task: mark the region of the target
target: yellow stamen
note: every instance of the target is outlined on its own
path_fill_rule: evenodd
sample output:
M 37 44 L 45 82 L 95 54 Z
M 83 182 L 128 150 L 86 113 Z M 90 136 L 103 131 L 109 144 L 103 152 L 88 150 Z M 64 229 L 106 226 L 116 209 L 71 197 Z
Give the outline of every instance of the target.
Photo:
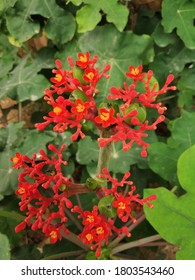
M 50 232 L 50 236 L 52 239 L 56 239 L 57 237 L 57 232 L 53 230 L 53 231 Z
M 53 112 L 57 115 L 59 115 L 61 113 L 62 109 L 59 107 L 54 107 Z
M 62 79 L 62 75 L 58 73 L 58 74 L 55 75 L 55 81 L 56 79 L 59 83 Z
M 14 157 L 12 160 L 13 163 L 16 164 L 18 163 L 19 159 L 18 157 Z
M 138 75 L 139 73 L 139 69 L 137 68 L 132 68 L 131 70 L 131 74 L 134 75 Z
M 93 239 L 93 235 L 89 233 L 87 234 L 85 235 L 87 236 L 85 236 L 88 241 L 91 241 Z
M 18 189 L 18 193 L 21 195 L 25 193 L 25 188 L 22 187 Z
M 96 233 L 99 234 L 103 234 L 104 233 L 104 229 L 101 227 L 99 227 L 96 229 Z
M 94 76 L 94 73 L 93 72 L 88 72 L 90 73 L 86 74 L 86 77 L 91 80 L 93 80 Z
M 118 205 L 119 207 L 117 208 L 124 210 L 126 208 L 126 204 L 122 202 L 119 202 Z
M 94 216 L 88 215 L 86 220 L 90 223 L 94 222 Z
M 84 63 L 87 62 L 87 58 L 84 54 L 83 56 L 81 56 L 80 55 L 79 60 Z
M 103 121 L 107 121 L 109 118 L 110 114 L 105 112 L 101 114 L 100 117 Z
M 81 104 L 78 104 L 76 107 L 78 113 L 79 111 L 79 113 L 84 111 L 85 110 L 85 106 Z

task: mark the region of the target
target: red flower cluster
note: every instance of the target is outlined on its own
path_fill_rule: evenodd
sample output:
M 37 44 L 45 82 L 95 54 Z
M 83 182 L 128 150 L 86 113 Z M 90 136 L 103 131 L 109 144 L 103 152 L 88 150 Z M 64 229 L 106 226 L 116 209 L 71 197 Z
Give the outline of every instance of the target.
M 101 253 L 101 248 L 103 241 L 107 246 L 108 244 L 108 240 L 111 235 L 112 237 L 112 232 L 116 232 L 119 237 L 121 233 L 125 233 L 129 238 L 132 235 L 128 232 L 128 228 L 125 226 L 119 229 L 115 226 L 114 225 L 114 221 L 108 218 L 102 214 L 98 212 L 98 207 L 94 206 L 92 211 L 82 211 L 79 206 L 75 206 L 72 210 L 72 212 L 77 212 L 80 214 L 78 217 L 83 219 L 83 223 L 84 227 L 83 231 L 77 236 L 82 239 L 84 244 L 92 244 L 91 249 L 92 250 L 94 250 L 97 246 L 96 254 L 96 258 L 100 257 Z
M 79 53 L 78 58 L 75 62 L 69 57 L 70 70 L 63 70 L 60 60 L 56 60 L 57 69 L 52 70 L 55 76 L 50 79 L 52 83 L 51 88 L 47 88 L 44 93 L 44 98 L 52 109 L 44 118 L 44 122 L 35 125 L 37 129 L 42 130 L 50 124 L 54 125 L 53 130 L 60 133 L 70 128 L 77 128 L 72 137 L 73 141 L 86 136 L 82 130 L 83 123 L 87 120 L 95 124 L 101 135 L 98 141 L 100 147 L 105 147 L 108 143 L 121 141 L 125 152 L 135 143 L 142 147 L 141 156 L 147 156 L 146 148 L 150 145 L 142 139 L 148 136 L 147 131 L 156 129 L 158 124 L 164 120 L 163 112 L 167 109 L 156 98 L 169 90 L 175 90 L 175 86 L 169 86 L 173 79 L 173 75 L 169 75 L 163 87 L 160 90 L 151 70 L 144 74 L 142 65 L 136 67 L 130 66 L 126 76 L 134 80 L 128 85 L 125 81 L 124 88 L 111 87 L 107 102 L 103 102 L 98 109 L 96 104 L 97 84 L 102 77 L 109 78 L 107 71 L 111 68 L 108 64 L 100 74 L 99 69 L 95 67 L 98 57 L 90 58 L 90 52 Z M 103 188 L 95 185 L 95 191 L 98 198 L 107 199 L 99 201 L 98 206 L 94 206 L 92 211 L 84 211 L 78 206 L 73 206 L 69 196 L 83 192 L 90 192 L 87 184 L 75 184 L 62 174 L 62 166 L 68 165 L 67 161 L 63 160 L 62 155 L 65 145 L 58 149 L 51 143 L 48 148 L 55 156 L 48 157 L 43 150 L 39 150 L 39 156 L 34 155 L 30 158 L 18 153 L 11 160 L 15 169 L 22 169 L 18 179 L 19 183 L 16 194 L 22 198 L 19 204 L 21 211 L 26 211 L 26 219 L 16 227 L 15 231 L 18 232 L 30 225 L 32 230 L 41 229 L 44 234 L 50 238 L 53 244 L 62 238 L 63 233 L 68 234 L 67 221 L 67 216 L 68 209 L 75 213 L 79 213 L 78 217 L 82 219 L 83 229 L 79 236 L 85 244 L 89 244 L 92 250 L 96 249 L 96 257 L 100 256 L 101 246 L 108 245 L 109 239 L 115 232 L 119 237 L 122 233 L 129 237 L 130 234 L 126 225 L 120 228 L 117 227 L 115 221 L 126 223 L 127 221 L 136 222 L 135 213 L 145 204 L 152 208 L 151 201 L 155 200 L 157 196 L 153 195 L 143 199 L 135 193 L 136 189 L 132 181 L 128 180 L 131 172 L 126 172 L 120 182 L 111 176 L 105 167 L 99 176 L 110 184 L 111 188 Z M 150 125 L 147 119 L 147 108 L 155 109 L 160 116 Z M 104 209 L 104 202 L 111 206 L 112 212 L 108 212 L 109 208 Z M 97 193 L 100 189 L 101 195 Z
M 133 80 L 133 84 L 129 86 L 125 81 L 124 85 L 124 89 L 120 88 L 112 87 L 110 88 L 111 94 L 108 95 L 108 100 L 118 100 L 122 99 L 123 103 L 120 107 L 120 112 L 122 113 L 117 113 L 115 118 L 112 117 L 114 113 L 112 110 L 112 115 L 109 116 L 108 120 L 111 120 L 109 124 L 107 120 L 106 126 L 104 121 L 105 117 L 103 115 L 102 122 L 102 126 L 106 127 L 113 124 L 115 125 L 110 127 L 110 137 L 106 138 L 99 138 L 98 140 L 100 147 L 104 147 L 106 145 L 111 142 L 115 142 L 122 141 L 124 151 L 129 150 L 134 142 L 138 145 L 142 147 L 141 155 L 146 158 L 147 154 L 146 148 L 150 145 L 142 139 L 148 136 L 147 131 L 151 130 L 155 130 L 160 122 L 164 121 L 165 117 L 162 115 L 166 109 L 161 102 L 156 102 L 157 97 L 162 94 L 163 94 L 169 90 L 174 90 L 177 88 L 174 86 L 169 86 L 175 76 L 169 75 L 162 89 L 157 89 L 158 85 L 154 84 L 151 88 L 151 80 L 153 76 L 153 72 L 148 70 L 148 73 L 142 73 L 142 66 L 138 66 L 137 69 L 130 65 L 129 70 L 130 71 L 125 74 Z M 146 116 L 146 108 L 151 108 L 156 109 L 160 115 L 154 123 L 149 124 L 148 120 L 145 120 Z M 144 84 L 145 91 L 141 94 L 136 88 L 138 81 Z M 98 120 L 100 124 L 101 114 Z
M 68 198 L 71 194 L 70 188 L 72 183 L 70 182 L 68 178 L 63 176 L 61 168 L 62 165 L 67 165 L 67 162 L 62 159 L 62 152 L 66 145 L 62 145 L 60 149 L 56 149 L 54 145 L 50 144 L 48 147 L 49 150 L 55 153 L 57 157 L 53 156 L 49 159 L 43 150 L 39 151 L 39 157 L 33 155 L 31 159 L 18 153 L 11 160 L 14 164 L 14 168 L 18 169 L 22 168 L 23 169 L 18 178 L 19 183 L 16 192 L 16 194 L 22 198 L 19 204 L 21 212 L 27 210 L 26 217 L 23 222 L 16 226 L 15 232 L 18 232 L 31 225 L 32 230 L 41 229 L 44 234 L 51 237 L 51 242 L 55 243 L 57 240 L 62 238 L 60 231 L 64 231 L 66 234 L 70 232 L 65 225 L 68 219 L 65 215 L 65 208 L 72 208 L 72 203 Z
M 36 124 L 35 127 L 40 130 L 42 130 L 50 124 L 54 124 L 53 130 L 60 133 L 63 132 L 69 128 L 77 128 L 76 132 L 72 136 L 72 140 L 76 140 L 80 136 L 81 138 L 86 137 L 82 131 L 82 120 L 91 120 L 92 122 L 97 112 L 96 105 L 94 99 L 94 95 L 98 93 L 98 89 L 96 87 L 98 82 L 103 76 L 107 78 L 110 77 L 105 73 L 111 68 L 108 64 L 101 74 L 95 66 L 98 58 L 95 55 L 91 61 L 89 52 L 85 54 L 79 53 L 78 55 L 79 60 L 77 60 L 74 66 L 73 59 L 69 57 L 68 60 L 70 66 L 70 70 L 63 70 L 60 60 L 56 60 L 56 65 L 58 69 L 54 69 L 55 77 L 50 79 L 52 83 L 51 89 L 46 89 L 44 93 L 44 98 L 51 107 L 52 105 L 52 110 L 44 118 L 45 122 Z
M 107 169 L 105 168 L 101 171 L 104 173 L 99 175 L 100 178 L 106 178 L 107 182 L 111 182 L 113 184 L 112 185 L 110 189 L 104 188 L 105 196 L 110 195 L 111 195 L 115 198 L 112 203 L 112 206 L 117 209 L 117 213 L 119 220 L 120 218 L 123 222 L 127 222 L 130 218 L 134 224 L 136 221 L 136 219 L 133 215 L 133 213 L 137 207 L 137 205 L 141 205 L 142 206 L 145 204 L 152 208 L 154 206 L 149 202 L 156 199 L 156 195 L 152 195 L 147 198 L 141 199 L 139 194 L 134 194 L 136 187 L 134 186 L 132 181 L 128 181 L 129 175 L 130 177 L 130 172 L 126 172 L 121 181 L 119 183 L 118 179 L 112 178 Z M 128 185 L 131 186 L 131 191 L 130 191 L 125 194 L 121 191 L 121 187 L 124 187 L 124 185 Z

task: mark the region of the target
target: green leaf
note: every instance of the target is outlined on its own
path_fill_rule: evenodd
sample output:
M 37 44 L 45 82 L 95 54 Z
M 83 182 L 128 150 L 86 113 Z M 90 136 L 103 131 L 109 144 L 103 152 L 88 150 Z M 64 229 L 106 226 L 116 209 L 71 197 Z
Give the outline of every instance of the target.
M 7 14 L 6 18 L 6 22 L 8 30 L 13 37 L 20 42 L 24 42 L 26 41 L 36 34 L 38 34 L 40 30 L 40 26 L 38 22 L 33 21 L 30 15 L 29 11 L 32 4 L 32 0 L 25 4 L 24 0 L 21 1 L 16 3 L 15 7 L 9 10 L 9 14 Z
M 194 145 L 188 149 L 184 152 L 183 152 L 179 158 L 177 168 L 178 178 L 180 182 L 180 183 L 186 191 L 190 192 L 195 194 L 195 187 L 194 189 L 195 181 L 195 145 Z
M 156 53 L 154 59 L 154 61 L 149 66 L 151 70 L 153 70 L 157 79 L 161 84 L 165 81 L 167 76 L 171 73 L 175 75 L 175 77 L 179 77 L 181 72 L 182 72 L 185 67 L 187 63 L 191 63 L 195 61 L 195 51 L 193 50 L 187 49 L 183 43 L 179 38 L 176 38 L 174 44 L 170 44 L 166 47 L 162 49 L 163 48 L 156 48 Z
M 5 11 L 9 8 L 14 6 L 17 0 L 1 0 L 0 5 L 0 11 Z
M 68 3 L 71 2 L 76 6 L 78 6 L 84 1 L 82 0 L 67 0 Z
M 157 24 L 155 29 L 152 35 L 152 38 L 153 36 L 155 42 L 159 47 L 163 48 L 171 44 L 172 46 L 177 40 L 177 35 L 174 33 L 165 33 L 162 25 L 161 24 L 160 22 L 159 24 Z
M 8 96 L 19 101 L 23 101 L 28 100 L 34 101 L 39 99 L 43 96 L 43 92 L 47 86 L 48 88 L 49 86 L 49 81 L 41 74 L 37 74 L 38 66 L 36 70 L 36 68 L 33 62 L 32 65 L 26 66 L 28 57 L 24 57 L 21 61 L 17 66 L 10 74 L 10 75 L 9 79 L 5 79 L 0 81 L 0 86 L 2 91 L 0 95 L 0 99 L 1 98 Z
M 136 144 L 132 146 L 132 148 L 128 151 L 126 152 L 122 150 L 122 146 L 121 142 L 117 142 L 119 143 L 113 143 L 113 149 L 111 155 L 109 167 L 109 170 L 115 173 L 120 173 L 124 174 L 126 171 L 130 170 L 130 167 L 134 164 L 138 164 L 139 167 L 143 168 L 147 168 L 147 160 L 140 155 L 141 151 L 141 148 L 136 145 Z
M 107 64 L 111 64 L 111 70 L 109 71 L 110 79 L 102 79 L 99 84 L 99 89 L 100 91 L 97 96 L 96 102 L 99 104 L 105 101 L 109 92 L 110 86 L 117 86 L 115 87 L 123 86 L 123 83 L 126 78 L 125 72 L 128 72 L 128 67 L 131 65 L 137 66 L 140 64 L 147 64 L 153 60 L 153 53 L 152 40 L 150 36 L 146 35 L 139 36 L 130 31 L 122 32 L 117 31 L 112 25 L 106 25 L 104 26 L 96 27 L 94 31 L 87 33 L 80 37 L 79 42 L 79 46 L 82 52 L 90 51 L 91 55 L 97 54 L 99 58 L 99 65 L 97 62 L 97 66 L 101 69 Z
M 194 249 L 195 243 L 195 221 L 194 217 L 195 207 L 195 190 L 194 186 L 195 178 L 194 172 L 195 168 L 195 145 L 194 145 L 181 154 L 178 160 L 177 167 L 178 165 L 177 173 L 180 183 L 187 193 L 183 195 L 178 198 L 171 192 L 162 187 L 157 189 L 151 189 L 145 190 L 145 196 L 153 194 L 157 195 L 157 200 L 153 202 L 154 206 L 153 210 L 148 208 L 150 207 L 145 206 L 144 209 L 147 219 L 151 224 L 164 239 L 169 242 L 180 247 L 176 255 L 177 259 L 188 260 L 195 260 L 195 253 Z
M 74 34 L 76 29 L 76 25 L 75 20 L 72 14 L 65 11 L 57 5 L 55 0 L 42 0 L 40 5 L 40 0 L 31 0 L 29 1 L 21 0 L 16 3 L 14 8 L 9 10 L 9 13 L 6 17 L 7 26 L 10 33 L 14 38 L 21 42 L 24 42 L 40 32 L 40 24 L 32 20 L 32 15 L 40 15 L 48 19 L 46 23 L 45 30 L 48 38 L 52 39 L 56 44 L 62 44 L 71 40 Z
M 55 44 L 62 44 L 66 43 L 72 39 L 75 33 L 76 29 L 76 23 L 74 18 L 72 14 L 61 9 L 58 9 L 55 13 L 53 12 L 51 19 L 50 17 L 45 27 L 45 31 L 48 38 L 52 40 Z
M 148 157 L 149 165 L 152 170 L 159 175 L 164 179 L 172 183 L 176 183 L 177 182 L 176 169 L 177 160 L 180 154 L 180 150 L 169 147 L 167 144 L 159 142 L 151 144 L 151 145 L 148 149 L 149 156 Z
M 176 169 L 177 171 L 177 161 L 182 152 L 183 152 L 193 144 L 195 144 L 195 136 L 194 132 L 195 128 L 195 113 L 191 113 L 186 111 L 182 111 L 181 117 L 170 122 L 171 137 L 168 139 L 167 144 L 159 142 L 151 144 L 148 150 L 149 155 L 148 158 L 150 168 L 156 173 L 160 175 L 164 179 L 174 184 L 177 184 Z
M 16 149 L 17 149 L 17 151 L 30 157 L 33 155 L 31 154 L 35 154 L 40 151 L 38 150 L 44 149 L 47 143 L 53 140 L 53 137 L 43 132 L 40 132 L 36 130 L 29 130 L 22 142 Z
M 0 233 L 0 260 L 10 260 L 10 246 L 9 241 L 6 235 Z
M 4 77 L 12 68 L 14 64 L 17 59 L 17 48 L 16 48 L 9 43 L 7 38 L 5 35 L 1 34 L 0 41 L 0 78 Z
M 76 15 L 76 19 L 78 26 L 78 32 L 83 33 L 88 31 L 93 30 L 100 21 L 101 19 L 101 15 L 99 9 L 94 9 L 94 6 L 90 5 L 85 5 L 87 6 L 83 6 L 80 10 L 78 10 Z
M 129 12 L 127 8 L 123 5 L 119 3 L 115 0 L 106 0 L 108 1 L 100 0 L 94 1 L 84 0 L 83 2 L 87 4 L 89 4 L 84 6 L 79 10 L 78 9 L 76 16 L 76 20 L 78 24 L 78 32 L 82 33 L 93 30 L 97 24 L 101 21 L 102 15 L 101 16 L 101 11 L 103 11 L 106 15 L 107 22 L 112 23 L 114 24 L 119 31 L 123 31 L 126 25 L 128 20 L 128 16 Z
M 79 141 L 78 146 L 78 150 L 76 154 L 76 160 L 81 164 L 87 165 L 91 163 L 92 162 L 97 162 L 99 153 L 99 149 L 97 141 L 93 141 L 89 136 L 86 136 L 85 138 Z
M 162 23 L 165 29 L 165 32 L 169 33 L 175 28 L 177 29 L 177 33 L 178 35 L 183 41 L 186 47 L 190 49 L 195 49 L 195 40 L 194 23 L 195 7 L 194 3 L 191 2 L 187 0 L 176 0 L 174 1 L 164 0 L 162 4 L 162 16 L 163 18 Z
M 195 74 L 195 69 L 194 65 L 191 65 L 191 67 L 186 69 L 183 70 L 185 71 L 182 71 L 180 80 L 179 81 L 177 87 L 179 91 L 178 98 L 178 104 L 180 108 L 184 108 L 190 110 L 194 110 L 194 105 L 195 105 L 193 97 L 194 97 L 195 93 L 195 82 L 194 78 Z

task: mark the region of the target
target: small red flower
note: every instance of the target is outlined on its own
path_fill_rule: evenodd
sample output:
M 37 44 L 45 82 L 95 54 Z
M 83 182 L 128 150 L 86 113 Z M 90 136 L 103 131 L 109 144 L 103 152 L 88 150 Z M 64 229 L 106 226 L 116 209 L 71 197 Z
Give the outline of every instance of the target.
M 130 66 L 129 68 L 129 72 L 126 73 L 126 76 L 133 79 L 134 80 L 141 80 L 144 76 L 145 74 L 142 73 L 143 66 L 141 65 L 140 65 L 137 67 Z
M 84 80 L 90 83 L 95 84 L 96 84 L 99 78 L 98 70 L 94 68 L 87 68 L 84 73 L 83 78 Z
M 11 160 L 12 161 L 14 165 L 12 166 L 16 169 L 20 169 L 23 165 L 23 157 L 20 153 L 16 152 L 15 157 L 12 157 Z
M 85 53 L 87 54 L 79 53 L 78 54 L 78 59 L 80 59 L 76 61 L 76 65 L 83 69 L 87 68 L 90 62 L 90 53 L 88 52 Z
M 101 124 L 105 128 L 116 123 L 116 118 L 112 116 L 114 115 L 114 109 L 112 108 L 108 109 L 104 108 L 100 108 L 100 112 L 99 116 L 95 117 L 95 122 Z
M 71 112 L 75 114 L 76 118 L 80 120 L 83 119 L 84 115 L 86 114 L 88 109 L 90 105 L 90 102 L 84 102 L 80 99 L 76 99 L 76 103 L 73 107 L 72 105 Z
M 116 195 L 115 193 L 116 197 L 116 200 L 112 203 L 113 207 L 117 208 L 117 212 L 118 216 L 123 222 L 127 222 L 127 221 L 129 217 L 130 216 L 132 220 L 132 216 L 131 214 L 132 210 L 130 206 L 130 202 L 128 197 L 124 197 L 122 194 Z M 134 222 L 134 219 L 133 220 Z

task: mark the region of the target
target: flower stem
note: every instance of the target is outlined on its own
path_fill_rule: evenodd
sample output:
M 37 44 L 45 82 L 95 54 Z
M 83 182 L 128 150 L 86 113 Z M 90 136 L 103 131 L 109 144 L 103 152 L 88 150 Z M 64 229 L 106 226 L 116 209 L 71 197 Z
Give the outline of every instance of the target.
M 158 234 L 156 235 L 155 235 L 148 237 L 140 239 L 136 241 L 131 242 L 120 245 L 116 246 L 118 247 L 113 248 L 111 252 L 113 255 L 119 252 L 135 247 L 141 246 L 150 242 L 162 239 L 160 235 Z
M 66 234 L 63 232 L 60 234 L 66 239 L 70 241 L 78 246 L 82 248 L 86 251 L 90 250 L 89 249 L 89 246 L 84 244 L 83 243 L 81 239 L 75 234 L 71 232 L 68 234 Z
M 102 169 L 104 168 L 108 168 L 109 167 L 109 163 L 112 149 L 112 144 L 110 143 L 109 142 L 106 146 L 102 147 L 100 147 L 98 162 L 96 174 L 97 176 L 102 173 Z M 102 130 L 100 137 L 102 138 L 106 138 L 110 136 L 110 135 L 109 131 L 105 130 L 103 132 Z
M 128 226 L 128 231 L 130 232 L 136 227 L 145 219 L 145 215 L 143 213 L 142 215 L 138 217 L 136 223 L 130 223 L 129 227 L 128 225 L 125 226 Z M 114 248 L 112 247 L 116 247 L 117 244 L 125 237 L 127 236 L 125 234 L 121 234 L 120 237 L 115 238 L 109 245 L 109 247 Z
M 97 178 L 99 174 L 102 174 L 102 170 L 103 168 L 107 168 L 108 170 L 110 159 L 110 158 L 112 150 L 112 144 L 110 143 L 109 142 L 106 146 L 102 147 L 100 147 L 99 154 L 98 162 L 97 166 L 96 175 Z M 102 191 L 102 187 L 100 184 L 100 186 L 96 188 L 96 194 L 99 199 L 100 199 L 104 196 L 104 192 Z M 102 132 L 101 130 L 100 137 L 102 138 L 106 138 L 110 136 L 109 131 L 105 130 L 103 130 Z M 105 188 L 105 185 L 104 186 Z

